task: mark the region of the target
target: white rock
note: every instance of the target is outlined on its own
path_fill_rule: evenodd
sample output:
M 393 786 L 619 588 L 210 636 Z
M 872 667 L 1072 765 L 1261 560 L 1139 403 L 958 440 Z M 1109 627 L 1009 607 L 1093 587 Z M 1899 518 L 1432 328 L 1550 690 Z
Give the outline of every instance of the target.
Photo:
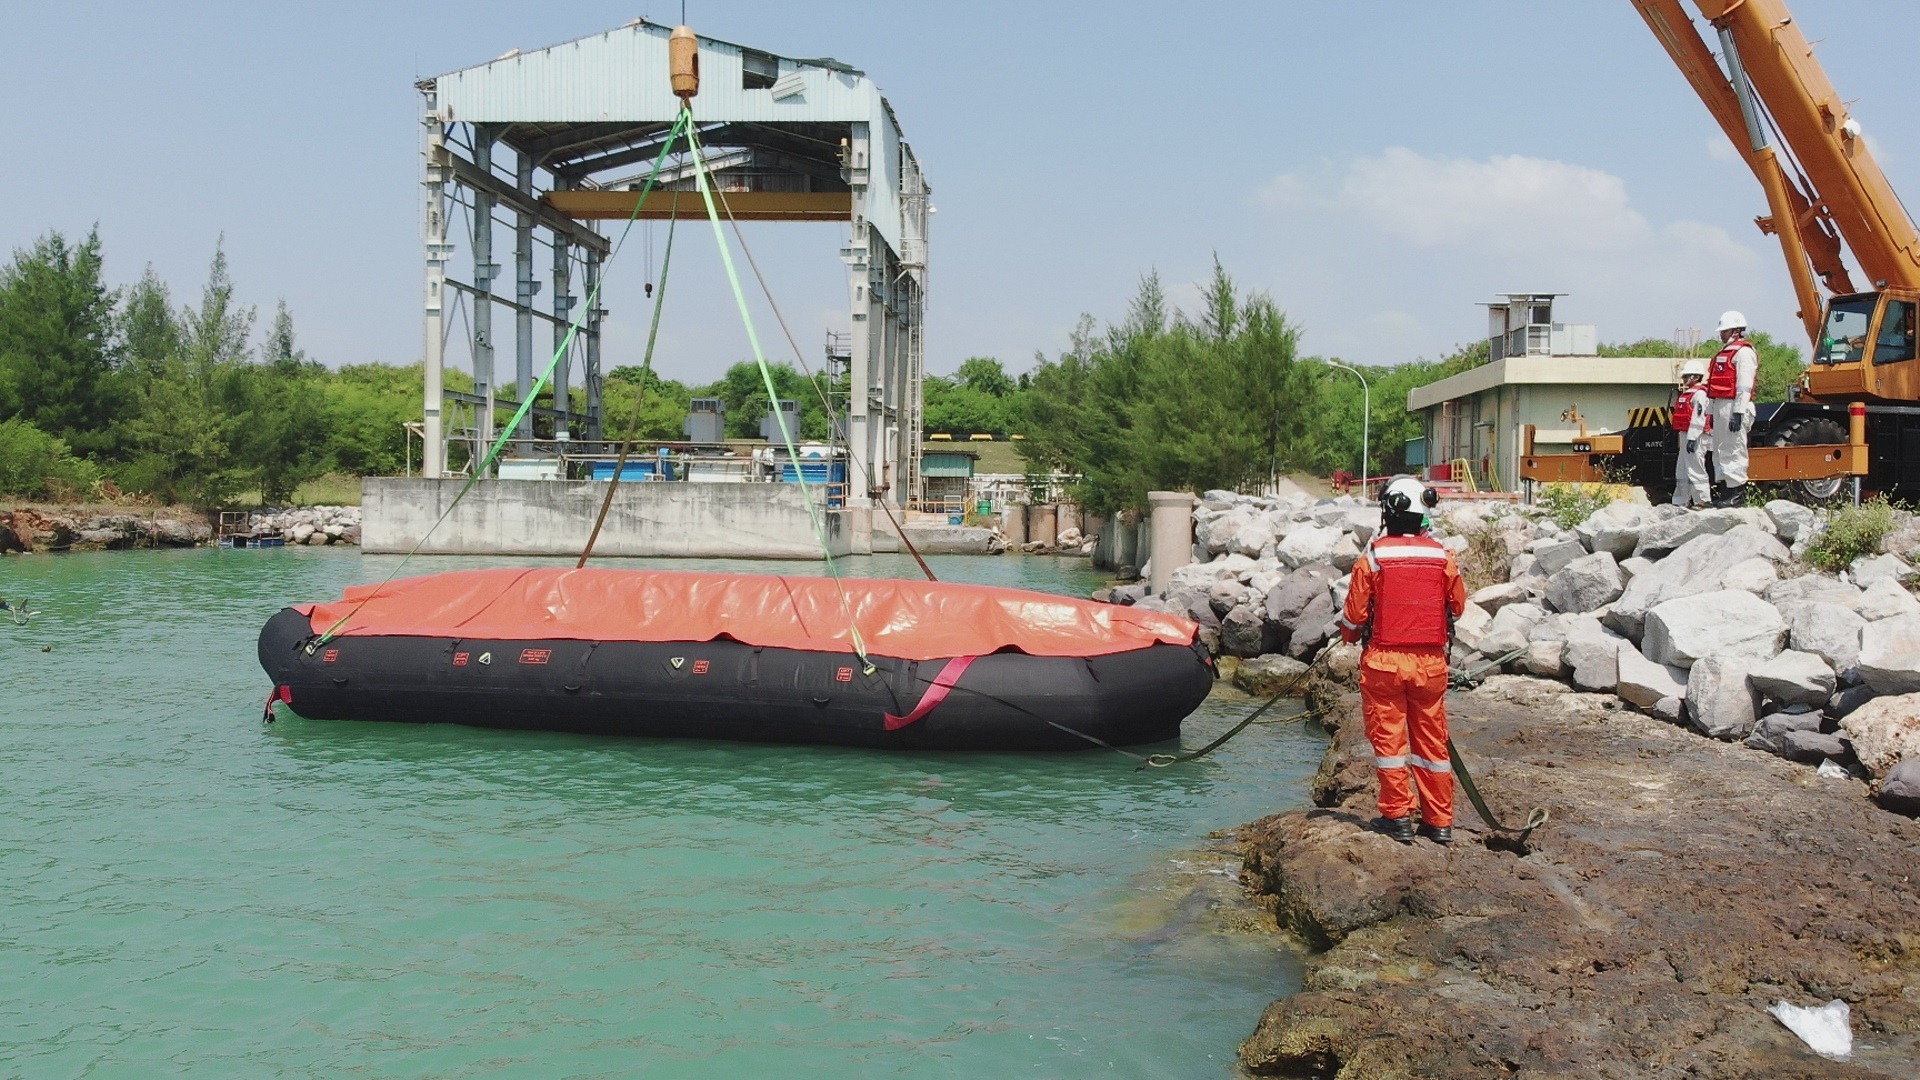
M 1904 758 L 1920 759 L 1920 692 L 1880 698 L 1868 702 L 1840 720 L 1839 727 L 1853 744 L 1856 756 L 1873 776 L 1882 777 Z
M 1789 552 L 1774 537 L 1750 526 L 1740 525 L 1724 534 L 1712 534 L 1696 537 L 1630 581 L 1612 608 L 1607 623 L 1636 641 L 1643 633 L 1646 612 L 1658 604 L 1680 597 L 1715 591 L 1723 574 L 1732 566 L 1755 556 L 1785 563 Z
M 1352 535 L 1342 535 L 1334 544 L 1328 556 L 1330 563 L 1343 574 L 1350 572 L 1361 553 L 1361 548 Z
M 1549 577 L 1557 573 L 1575 560 L 1588 554 L 1583 545 L 1577 540 L 1551 538 L 1535 545 L 1531 553 L 1535 556 L 1533 572 Z
M 1619 560 L 1632 556 L 1643 529 L 1655 520 L 1650 508 L 1627 502 L 1613 502 L 1599 509 L 1574 528 L 1574 533 L 1588 549 L 1596 553 L 1607 552 Z
M 1494 615 L 1487 629 L 1478 637 L 1475 649 L 1490 657 L 1498 657 L 1527 649 L 1529 630 L 1548 615 L 1545 610 L 1534 604 L 1523 602 L 1504 606 Z
M 1624 584 L 1612 553 L 1604 550 L 1571 561 L 1548 578 L 1545 597 L 1549 606 L 1561 612 L 1589 612 L 1612 602 L 1622 594 Z
M 303 522 L 292 527 L 290 539 L 294 544 L 305 544 L 316 531 L 315 527 L 311 524 Z
M 1629 583 L 1635 578 L 1656 565 L 1652 560 L 1642 557 L 1629 557 L 1618 563 L 1624 581 Z
M 1492 618 L 1485 610 L 1469 601 L 1462 614 L 1454 621 L 1455 639 L 1466 647 L 1476 651 L 1481 635 L 1491 626 Z
M 1772 521 L 1779 538 L 1784 542 L 1790 544 L 1809 531 L 1815 519 L 1814 511 L 1804 505 L 1784 500 L 1774 500 L 1765 504 L 1764 511 Z
M 1527 654 L 1521 659 L 1521 667 L 1529 673 L 1544 678 L 1563 679 L 1570 673 L 1565 661 L 1566 643 L 1564 639 L 1529 641 Z
M 1303 526 L 1292 530 L 1277 545 L 1275 553 L 1282 563 L 1291 568 L 1314 563 L 1328 561 L 1335 545 L 1345 534 L 1342 530 L 1323 526 Z
M 1596 618 L 1582 617 L 1569 622 L 1564 655 L 1564 661 L 1571 671 L 1571 680 L 1577 689 L 1596 692 L 1614 692 L 1617 686 L 1619 649 L 1626 642 L 1619 634 L 1605 628 Z
M 1802 704 L 1822 707 L 1826 705 L 1836 686 L 1835 673 L 1823 658 L 1811 653 L 1789 650 L 1751 668 L 1750 677 L 1754 689 L 1767 698 L 1784 705 Z
M 1859 664 L 1862 630 L 1868 624 L 1857 613 L 1840 605 L 1819 601 L 1800 603 L 1792 610 L 1789 641 L 1791 648 L 1821 656 L 1836 672 L 1847 673 Z
M 1719 583 L 1721 589 L 1744 591 L 1760 595 L 1780 579 L 1774 563 L 1762 557 L 1753 557 L 1733 565 L 1722 575 Z
M 1191 563 L 1173 569 L 1169 576 L 1168 590 L 1191 589 L 1210 591 L 1214 583 L 1221 578 L 1235 576 L 1232 570 L 1224 565 L 1222 559 L 1204 563 Z
M 1772 658 L 1786 645 L 1789 627 L 1773 607 L 1751 593 L 1740 591 L 1721 591 L 1668 600 L 1648 612 L 1642 650 L 1650 660 L 1685 668 L 1710 656 L 1739 658 L 1755 662 Z
M 1873 582 L 1861 595 L 1857 613 L 1870 622 L 1902 615 L 1920 613 L 1920 600 L 1891 579 L 1882 578 Z
M 1754 726 L 1759 702 L 1749 683 L 1750 661 L 1733 657 L 1710 657 L 1695 663 L 1689 671 L 1686 698 L 1686 708 L 1692 726 L 1707 736 L 1729 741 L 1746 738 Z
M 1898 584 L 1913 574 L 1913 568 L 1897 556 L 1888 553 L 1876 556 L 1862 556 L 1855 559 L 1849 567 L 1854 582 L 1864 588 L 1879 580 L 1890 580 Z
M 1271 554 L 1276 544 L 1276 538 L 1272 529 L 1263 518 L 1255 518 L 1240 525 L 1234 533 L 1229 546 L 1230 551 L 1256 559 L 1264 553 Z M 1070 543 L 1063 532 L 1060 543 L 1065 544 Z
M 1741 517 L 1725 510 L 1701 510 L 1654 522 L 1643 529 L 1633 552 L 1634 555 L 1657 559 L 1674 551 L 1696 537 L 1726 533 L 1744 523 Z
M 1658 663 L 1648 659 L 1628 642 L 1621 641 L 1617 657 L 1618 679 L 1616 689 L 1618 696 L 1632 704 L 1650 709 L 1664 697 L 1684 698 L 1688 673 L 1685 669 Z
M 1469 543 L 1464 536 L 1452 535 L 1439 538 L 1439 542 L 1444 549 L 1457 557 L 1467 550 Z
M 1506 582 L 1487 586 L 1472 593 L 1467 599 L 1492 614 L 1497 614 L 1500 609 L 1509 604 L 1525 601 L 1528 595 L 1525 589 L 1511 582 Z
M 1869 623 L 1862 628 L 1858 667 L 1861 679 L 1878 694 L 1890 695 L 1920 692 L 1920 614 L 1907 614 Z
M 1532 553 L 1528 552 L 1514 556 L 1510 564 L 1509 581 L 1516 581 L 1522 577 L 1532 573 L 1537 560 Z

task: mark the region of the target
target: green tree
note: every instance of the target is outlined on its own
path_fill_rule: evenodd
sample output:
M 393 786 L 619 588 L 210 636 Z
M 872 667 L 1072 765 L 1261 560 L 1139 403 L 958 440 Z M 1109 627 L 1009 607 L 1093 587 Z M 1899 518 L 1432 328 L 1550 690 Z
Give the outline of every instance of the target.
M 247 417 L 238 434 L 237 453 L 267 504 L 289 503 L 298 485 L 321 474 L 326 454 L 321 368 L 297 347 L 291 314 L 282 299 L 267 338 L 260 348 L 259 363 L 246 372 Z
M 761 422 L 768 415 L 770 404 L 758 365 L 749 360 L 731 366 L 719 381 L 697 390 L 689 396 L 718 397 L 724 401 L 726 409 L 726 428 L 729 439 L 759 439 Z M 815 374 L 811 381 L 792 365 L 777 363 L 768 367 L 779 398 L 796 401 L 800 412 L 800 431 L 793 433 L 796 439 L 825 439 L 830 427 L 820 397 L 827 386 L 825 375 Z
M 181 330 L 174 311 L 169 289 L 148 264 L 139 280 L 125 292 L 117 321 L 124 369 L 136 383 L 160 375 L 169 361 L 179 354 L 181 346 Z
M 97 228 L 75 247 L 58 232 L 49 231 L 30 247 L 16 251 L 12 262 L 0 270 L 0 411 L 22 418 L 82 453 L 100 453 L 116 448 L 115 424 L 126 408 L 125 388 L 118 376 L 112 333 L 117 293 L 103 283 L 101 247 Z
M 928 376 L 923 382 L 924 426 L 926 430 L 960 433 L 1004 433 L 1010 429 L 1005 398 L 979 390 L 955 377 Z
M 661 377 L 657 372 L 637 366 L 622 366 L 609 371 L 603 383 L 602 398 L 605 431 L 607 438 L 672 441 L 684 438 L 684 425 L 693 391 L 683 383 Z
M 1016 392 L 1017 388 L 1015 383 L 998 360 L 990 357 L 972 357 L 962 363 L 951 378 L 952 384 L 997 398 L 1003 398 Z

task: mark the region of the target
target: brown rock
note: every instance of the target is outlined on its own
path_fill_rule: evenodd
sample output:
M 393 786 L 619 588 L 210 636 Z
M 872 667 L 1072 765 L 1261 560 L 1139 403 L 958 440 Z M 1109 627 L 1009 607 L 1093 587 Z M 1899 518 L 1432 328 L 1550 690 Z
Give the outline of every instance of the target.
M 1869 804 L 1859 783 L 1822 779 L 1803 767 L 1602 705 L 1597 695 L 1529 694 L 1491 682 L 1486 689 L 1450 699 L 1455 739 L 1496 816 L 1515 824 L 1536 804 L 1554 814 L 1521 856 L 1497 846 L 1462 794 L 1456 797 L 1455 844 L 1400 846 L 1366 827 L 1377 814 L 1371 764 L 1354 697 L 1342 696 L 1328 719 L 1336 734 L 1314 785 L 1315 809 L 1274 816 L 1247 827 L 1246 882 L 1269 899 L 1279 921 L 1312 946 L 1301 993 L 1273 1003 L 1239 1051 L 1243 1067 L 1258 1075 L 1364 1078 L 1407 1076 L 1776 1077 L 1909 1076 L 1920 1048 L 1920 825 Z M 1850 1002 L 1857 1050 L 1845 1063 L 1817 1057 L 1765 1012 L 1774 1000 L 1817 1005 L 1836 996 Z

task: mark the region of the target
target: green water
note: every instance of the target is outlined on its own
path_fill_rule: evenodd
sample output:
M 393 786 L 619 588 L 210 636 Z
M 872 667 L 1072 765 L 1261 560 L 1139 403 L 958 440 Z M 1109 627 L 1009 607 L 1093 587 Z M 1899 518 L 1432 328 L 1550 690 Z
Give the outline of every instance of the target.
M 43 610 L 26 628 L 0 623 L 0 1076 L 549 1077 L 1199 1077 L 1232 1075 L 1232 1053 L 1270 999 L 1297 988 L 1297 963 L 1273 938 L 1227 932 L 1209 908 L 1232 896 L 1233 862 L 1206 833 L 1300 803 L 1323 741 L 1297 725 L 1259 726 L 1206 762 L 1141 775 L 1116 754 L 898 756 L 871 752 L 486 732 L 455 727 L 258 720 L 269 687 L 253 656 L 258 626 L 280 606 L 386 576 L 393 560 L 334 549 L 128 553 L 0 559 L 0 594 Z M 1079 561 L 959 557 L 933 560 L 940 576 L 1082 594 L 1096 581 Z M 1235 720 L 1246 704 L 1214 700 L 1186 725 L 1193 746 Z M 912 575 L 909 560 L 853 559 L 850 573 Z M 799 564 L 678 563 L 678 567 L 814 572 Z M 486 560 L 416 562 L 428 572 Z

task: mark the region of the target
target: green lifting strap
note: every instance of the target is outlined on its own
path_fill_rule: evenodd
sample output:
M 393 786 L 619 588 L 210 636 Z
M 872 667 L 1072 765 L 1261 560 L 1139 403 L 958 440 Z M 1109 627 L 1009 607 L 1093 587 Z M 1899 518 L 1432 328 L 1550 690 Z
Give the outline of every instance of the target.
M 479 464 L 471 469 L 468 478 L 454 498 L 378 588 L 372 591 L 330 627 L 306 646 L 305 651 L 309 654 L 336 637 L 341 628 L 387 585 L 391 583 L 477 482 L 487 474 L 521 423 L 531 411 L 538 396 L 550 383 L 559 363 L 567 354 L 587 314 L 595 309 L 607 276 L 604 271 L 576 315 L 570 320 L 566 333 L 529 393 Z M 656 157 L 651 171 L 604 265 L 610 267 L 622 247 L 663 168 L 671 148 L 680 135 L 685 134 L 691 141 L 691 114 L 683 109 Z
M 773 406 L 772 411 L 802 490 L 815 536 L 821 548 L 829 576 L 833 579 L 847 617 L 852 646 L 868 675 L 876 669 L 870 660 L 826 537 L 820 506 L 816 505 L 812 486 L 806 479 L 795 441 L 784 414 L 778 407 L 779 395 L 763 350 L 722 227 L 697 134 L 689 125 L 686 135 L 692 152 L 697 184 L 703 199 L 719 250 L 723 266 L 733 292 L 764 387 Z

